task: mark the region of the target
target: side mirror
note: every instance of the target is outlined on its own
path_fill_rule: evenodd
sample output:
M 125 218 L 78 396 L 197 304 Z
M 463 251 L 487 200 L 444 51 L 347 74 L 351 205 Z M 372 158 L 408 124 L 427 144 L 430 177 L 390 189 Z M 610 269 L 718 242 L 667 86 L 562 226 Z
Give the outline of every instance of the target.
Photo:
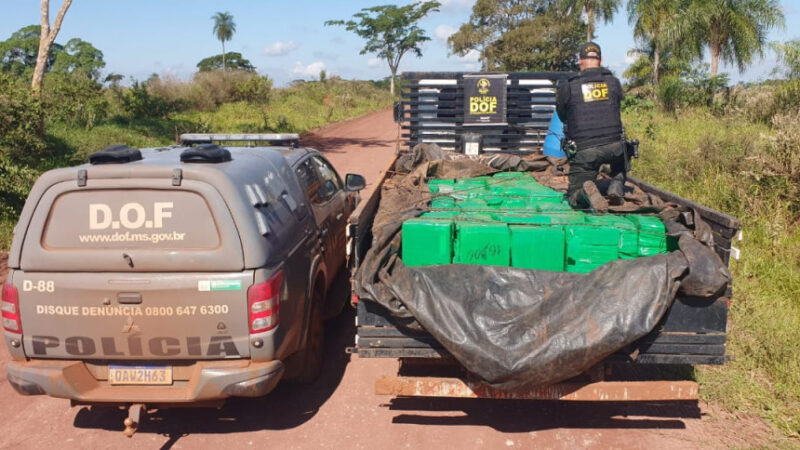
M 365 188 L 366 184 L 365 178 L 361 175 L 357 174 L 347 174 L 345 180 L 345 184 L 346 190 L 351 191 L 359 191 Z

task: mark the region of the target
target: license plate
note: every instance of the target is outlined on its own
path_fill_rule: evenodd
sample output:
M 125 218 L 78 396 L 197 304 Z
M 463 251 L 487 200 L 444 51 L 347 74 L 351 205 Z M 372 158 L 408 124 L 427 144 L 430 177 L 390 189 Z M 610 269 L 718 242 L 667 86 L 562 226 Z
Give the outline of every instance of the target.
M 168 385 L 172 384 L 172 366 L 161 367 L 143 366 L 109 366 L 109 382 L 113 385 Z

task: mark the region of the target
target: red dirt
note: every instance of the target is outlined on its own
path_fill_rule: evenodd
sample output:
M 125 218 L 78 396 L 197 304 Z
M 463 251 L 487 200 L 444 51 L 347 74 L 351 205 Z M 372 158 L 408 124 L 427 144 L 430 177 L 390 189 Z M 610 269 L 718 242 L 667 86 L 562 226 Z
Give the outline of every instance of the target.
M 381 375 L 396 374 L 398 364 L 392 359 L 363 359 L 345 354 L 344 349 L 354 343 L 354 312 L 350 309 L 326 325 L 327 353 L 323 376 L 309 387 L 283 384 L 263 399 L 232 399 L 221 409 L 178 409 L 159 411 L 147 417 L 134 439 L 127 439 L 121 433 L 124 414 L 114 409 L 70 407 L 66 400 L 43 397 L 24 397 L 16 394 L 5 380 L 5 364 L 9 357 L 5 346 L 0 344 L 0 448 L 263 448 L 267 446 L 278 448 L 500 448 L 513 447 L 540 448 L 630 448 L 655 449 L 771 446 L 779 437 L 769 425 L 757 418 L 730 414 L 705 403 L 687 402 L 666 404 L 572 403 L 437 399 L 395 399 L 373 395 L 374 380 Z M 303 141 L 323 151 L 342 173 L 355 172 L 365 175 L 371 188 L 394 154 L 397 129 L 391 120 L 391 111 L 382 111 L 348 122 L 336 124 L 304 137 Z M 0 255 L 0 269 L 5 267 L 5 255 Z M 347 295 L 346 288 L 339 290 L 339 295 Z

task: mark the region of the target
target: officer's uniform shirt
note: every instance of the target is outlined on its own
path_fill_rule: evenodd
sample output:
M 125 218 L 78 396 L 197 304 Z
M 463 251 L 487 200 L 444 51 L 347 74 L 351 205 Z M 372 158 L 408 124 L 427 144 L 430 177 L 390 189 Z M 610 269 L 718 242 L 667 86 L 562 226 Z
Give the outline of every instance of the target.
M 598 146 L 620 141 L 622 133 L 621 112 L 620 104 L 624 96 L 619 80 L 606 69 L 602 68 L 592 68 L 581 72 L 577 75 L 559 82 L 557 98 L 557 112 L 559 117 L 566 126 L 565 133 L 567 139 L 575 141 L 579 150 L 584 148 Z

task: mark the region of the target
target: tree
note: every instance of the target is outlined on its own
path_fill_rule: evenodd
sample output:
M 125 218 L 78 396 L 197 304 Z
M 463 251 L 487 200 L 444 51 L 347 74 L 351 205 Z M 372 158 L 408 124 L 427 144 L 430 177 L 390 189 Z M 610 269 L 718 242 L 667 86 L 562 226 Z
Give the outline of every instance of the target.
M 45 73 L 50 72 L 72 75 L 77 74 L 87 77 L 94 81 L 99 81 L 100 71 L 105 65 L 102 52 L 96 48 L 90 43 L 74 37 L 63 46 L 56 42 L 52 44 L 45 67 Z M 17 76 L 31 76 L 35 69 L 38 52 L 41 30 L 40 25 L 31 25 L 22 28 L 11 35 L 9 39 L 0 43 L 0 67 L 3 71 L 11 73 Z
M 692 22 L 692 26 L 701 34 L 703 42 L 708 46 L 711 58 L 711 77 L 717 76 L 720 58 L 726 63 L 735 64 L 741 72 L 750 64 L 756 55 L 763 56 L 767 43 L 767 34 L 772 28 L 784 26 L 785 20 L 782 10 L 777 0 L 693 0 L 687 15 Z
M 587 19 L 587 26 L 586 41 L 592 41 L 595 31 L 595 18 L 601 19 L 606 23 L 611 22 L 615 13 L 616 13 L 622 0 L 564 0 L 564 3 L 568 10 L 576 10 L 585 12 Z
M 36 63 L 34 71 L 32 76 L 31 87 L 34 92 L 40 92 L 42 87 L 44 74 L 47 67 L 51 48 L 60 29 L 65 15 L 73 0 L 64 0 L 53 24 L 51 29 L 49 18 L 49 0 L 41 0 L 41 30 Z
M 651 43 L 645 43 L 644 45 L 630 50 L 627 55 L 636 58 L 632 64 L 623 72 L 623 77 L 626 79 L 628 88 L 635 88 L 643 86 L 647 84 L 653 84 L 653 69 L 654 45 Z M 690 61 L 675 55 L 669 46 L 661 52 L 661 60 L 659 70 L 660 78 L 675 78 L 680 77 L 681 73 L 690 69 Z
M 402 56 L 411 51 L 419 57 L 423 55 L 419 44 L 430 40 L 423 30 L 418 27 L 417 23 L 428 14 L 439 9 L 440 3 L 436 1 L 424 1 L 402 6 L 388 5 L 365 8 L 353 15 L 354 20 L 330 20 L 325 22 L 325 26 L 345 26 L 346 30 L 353 32 L 367 41 L 360 54 L 374 53 L 379 57 L 386 60 L 391 72 L 390 92 L 394 95 L 395 78 Z
M 198 61 L 197 67 L 200 72 L 204 72 L 216 70 L 225 70 L 226 65 L 235 70 L 241 70 L 250 72 L 254 72 L 255 68 L 250 61 L 244 58 L 241 53 L 235 52 L 230 52 L 225 55 L 217 55 L 205 58 L 199 62 Z
M 654 84 L 658 84 L 660 79 L 660 67 L 662 54 L 667 46 L 677 47 L 673 45 L 678 41 L 676 22 L 680 16 L 685 2 L 681 0 L 629 0 L 627 5 L 629 17 L 629 22 L 634 28 L 634 37 L 640 42 L 652 46 L 652 77 Z
M 108 83 L 112 88 L 117 88 L 119 87 L 119 83 L 124 79 L 124 75 L 113 73 L 111 73 L 105 77 L 103 81 L 104 83 Z
M 783 43 L 779 42 L 775 42 L 770 45 L 776 53 L 779 62 L 783 67 L 783 71 L 785 76 L 790 79 L 796 79 L 800 78 L 800 38 Z M 776 68 L 775 72 L 779 73 L 780 69 Z
M 72 38 L 55 56 L 52 71 L 56 73 L 74 74 L 86 77 L 94 81 L 98 81 L 100 77 L 100 71 L 105 65 L 102 52 L 96 48 L 90 43 L 77 38 Z
M 8 72 L 18 76 L 31 76 L 35 68 L 38 52 L 41 29 L 40 25 L 30 25 L 20 29 L 12 34 L 9 39 L 0 43 L 0 67 L 4 72 Z M 63 47 L 54 42 L 47 63 L 46 70 L 49 70 L 55 60 L 55 56 Z
M 217 39 L 221 41 L 222 45 L 222 69 L 226 71 L 226 63 L 225 40 L 231 40 L 236 30 L 236 26 L 233 20 L 233 16 L 227 11 L 225 12 L 218 12 L 211 18 L 214 21 L 213 32 Z
M 586 32 L 586 26 L 580 18 L 581 10 L 573 9 L 564 11 L 561 3 L 555 0 L 478 0 L 474 6 L 469 21 L 461 26 L 457 32 L 450 36 L 448 43 L 453 53 L 463 56 L 473 51 L 478 51 L 485 70 L 515 71 L 526 70 L 577 70 L 577 54 Z

